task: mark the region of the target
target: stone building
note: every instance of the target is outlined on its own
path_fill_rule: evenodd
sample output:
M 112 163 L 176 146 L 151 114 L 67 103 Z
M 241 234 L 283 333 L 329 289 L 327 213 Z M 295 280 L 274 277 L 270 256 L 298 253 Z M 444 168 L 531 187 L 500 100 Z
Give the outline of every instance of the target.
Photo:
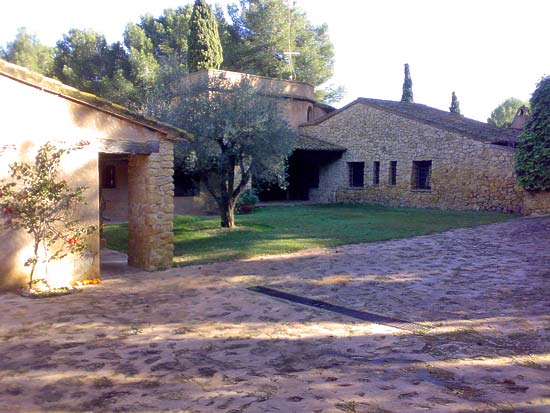
M 524 105 L 522 105 L 517 111 L 515 116 L 510 126 L 511 129 L 515 129 L 522 130 L 526 124 L 528 119 L 530 115 L 530 111 L 528 107 Z
M 129 239 L 128 259 L 130 264 L 148 270 L 153 270 L 171 266 L 173 251 L 173 144 L 188 137 L 185 132 L 131 112 L 124 108 L 4 61 L 0 60 L 0 111 L 3 120 L 0 135 L 0 179 L 7 179 L 8 165 L 16 161 L 32 161 L 39 147 L 48 141 L 57 147 L 70 147 L 81 141 L 89 143 L 83 149 L 69 153 L 62 163 L 62 177 L 72 186 L 87 185 L 85 195 L 87 203 L 77 211 L 82 224 L 99 226 L 100 204 L 110 201 L 100 202 L 100 192 L 107 192 L 118 185 L 126 186 L 126 198 L 116 200 L 115 208 L 124 209 L 129 221 Z M 0 232 L 0 289 L 23 284 L 28 277 L 28 267 L 22 266 L 28 255 L 29 239 L 23 232 Z M 73 278 L 96 278 L 99 274 L 99 233 L 95 233 L 89 241 L 91 249 L 83 259 L 69 255 L 63 260 L 50 263 L 49 280 L 52 285 L 61 284 Z M 117 168 L 128 178 L 123 182 L 117 181 Z
M 397 206 L 428 207 L 447 209 L 500 211 L 526 214 L 537 213 L 550 213 L 550 191 L 534 192 L 522 190 L 517 183 L 514 168 L 515 145 L 521 131 L 516 129 L 503 129 L 419 104 L 360 98 L 342 108 L 300 126 L 302 138 L 310 139 L 309 152 L 322 148 L 333 156 L 310 156 L 314 169 L 308 189 L 308 199 L 318 202 L 366 202 Z
M 235 84 L 246 78 L 250 83 L 261 94 L 277 101 L 279 109 L 291 127 L 297 130 L 300 125 L 306 122 L 315 120 L 335 110 L 333 107 L 316 101 L 314 94 L 314 87 L 306 83 L 222 70 L 209 69 L 191 73 L 182 80 L 184 86 L 190 90 L 214 89 L 219 81 Z M 210 196 L 192 176 L 175 176 L 176 210 L 180 213 L 202 213 L 215 210 L 217 206 Z M 294 172 L 288 188 L 284 190 L 275 187 L 268 195 L 277 199 L 303 199 L 306 195 L 304 189 L 310 179 L 309 175 L 312 165 L 309 161 L 310 156 L 298 151 L 295 156 L 291 157 L 290 167 Z M 300 142 L 307 146 L 309 142 Z

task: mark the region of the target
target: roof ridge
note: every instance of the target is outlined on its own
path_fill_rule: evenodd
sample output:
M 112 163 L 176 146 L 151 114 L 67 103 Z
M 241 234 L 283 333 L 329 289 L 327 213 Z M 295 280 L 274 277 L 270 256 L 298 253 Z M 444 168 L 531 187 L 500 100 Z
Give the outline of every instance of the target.
M 383 110 L 391 112 L 398 115 L 422 122 L 442 129 L 460 133 L 468 136 L 474 139 L 497 144 L 512 144 L 516 142 L 520 132 L 499 127 L 460 115 L 458 115 L 422 104 L 411 102 L 403 102 L 366 98 L 358 98 L 357 102 Z M 425 111 L 421 113 L 418 109 Z

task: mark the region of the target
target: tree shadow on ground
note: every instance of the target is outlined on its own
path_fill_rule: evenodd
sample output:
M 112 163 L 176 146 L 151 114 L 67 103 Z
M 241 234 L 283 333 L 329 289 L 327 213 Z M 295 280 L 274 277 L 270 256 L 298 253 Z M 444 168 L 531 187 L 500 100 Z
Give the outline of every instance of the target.
M 549 218 L 517 221 L 479 229 L 458 230 L 426 237 L 365 245 L 353 245 L 327 250 L 241 262 L 179 268 L 157 273 L 141 273 L 112 277 L 78 295 L 33 301 L 12 295 L 0 296 L 0 350 L 4 356 L 0 361 L 0 409 L 28 411 L 236 411 L 409 412 L 430 410 L 452 412 L 540 412 L 548 405 L 549 337 L 547 308 L 548 264 L 550 253 L 547 248 Z M 284 291 L 425 324 L 431 329 L 423 334 L 357 321 L 340 315 L 266 296 L 245 289 L 252 285 L 267 285 Z

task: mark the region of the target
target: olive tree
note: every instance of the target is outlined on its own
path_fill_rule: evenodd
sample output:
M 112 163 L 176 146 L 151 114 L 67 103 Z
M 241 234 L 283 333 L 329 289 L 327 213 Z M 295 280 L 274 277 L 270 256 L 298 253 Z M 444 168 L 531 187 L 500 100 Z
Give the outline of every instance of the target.
M 176 166 L 184 160 L 188 171 L 192 170 L 200 178 L 207 190 L 216 201 L 220 211 L 222 227 L 234 228 L 234 212 L 238 197 L 250 183 L 252 176 L 257 183 L 273 182 L 283 184 L 286 178 L 286 161 L 294 146 L 295 133 L 282 116 L 276 101 L 260 93 L 245 77 L 239 82 L 230 82 L 220 78 L 190 87 L 182 87 L 167 117 L 169 122 L 190 132 L 194 137 L 189 145 L 181 145 L 176 148 Z

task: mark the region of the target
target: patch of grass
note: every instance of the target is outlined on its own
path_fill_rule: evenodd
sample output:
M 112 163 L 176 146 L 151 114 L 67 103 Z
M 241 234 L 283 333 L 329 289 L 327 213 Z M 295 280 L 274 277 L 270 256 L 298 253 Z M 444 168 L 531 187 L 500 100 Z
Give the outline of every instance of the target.
M 182 215 L 174 218 L 174 233 L 175 263 L 179 265 L 189 265 L 250 258 L 255 256 L 285 253 L 316 247 L 328 247 L 361 242 L 371 242 L 429 234 L 454 228 L 474 226 L 509 220 L 517 216 L 502 213 L 403 208 L 396 208 L 373 205 L 330 204 L 324 205 L 272 206 L 257 209 L 253 214 L 237 216 L 236 221 L 237 229 L 229 230 L 220 228 L 220 220 L 218 216 L 203 217 Z M 128 225 L 110 225 L 105 228 L 104 235 L 108 242 L 109 247 L 123 252 L 127 252 Z

